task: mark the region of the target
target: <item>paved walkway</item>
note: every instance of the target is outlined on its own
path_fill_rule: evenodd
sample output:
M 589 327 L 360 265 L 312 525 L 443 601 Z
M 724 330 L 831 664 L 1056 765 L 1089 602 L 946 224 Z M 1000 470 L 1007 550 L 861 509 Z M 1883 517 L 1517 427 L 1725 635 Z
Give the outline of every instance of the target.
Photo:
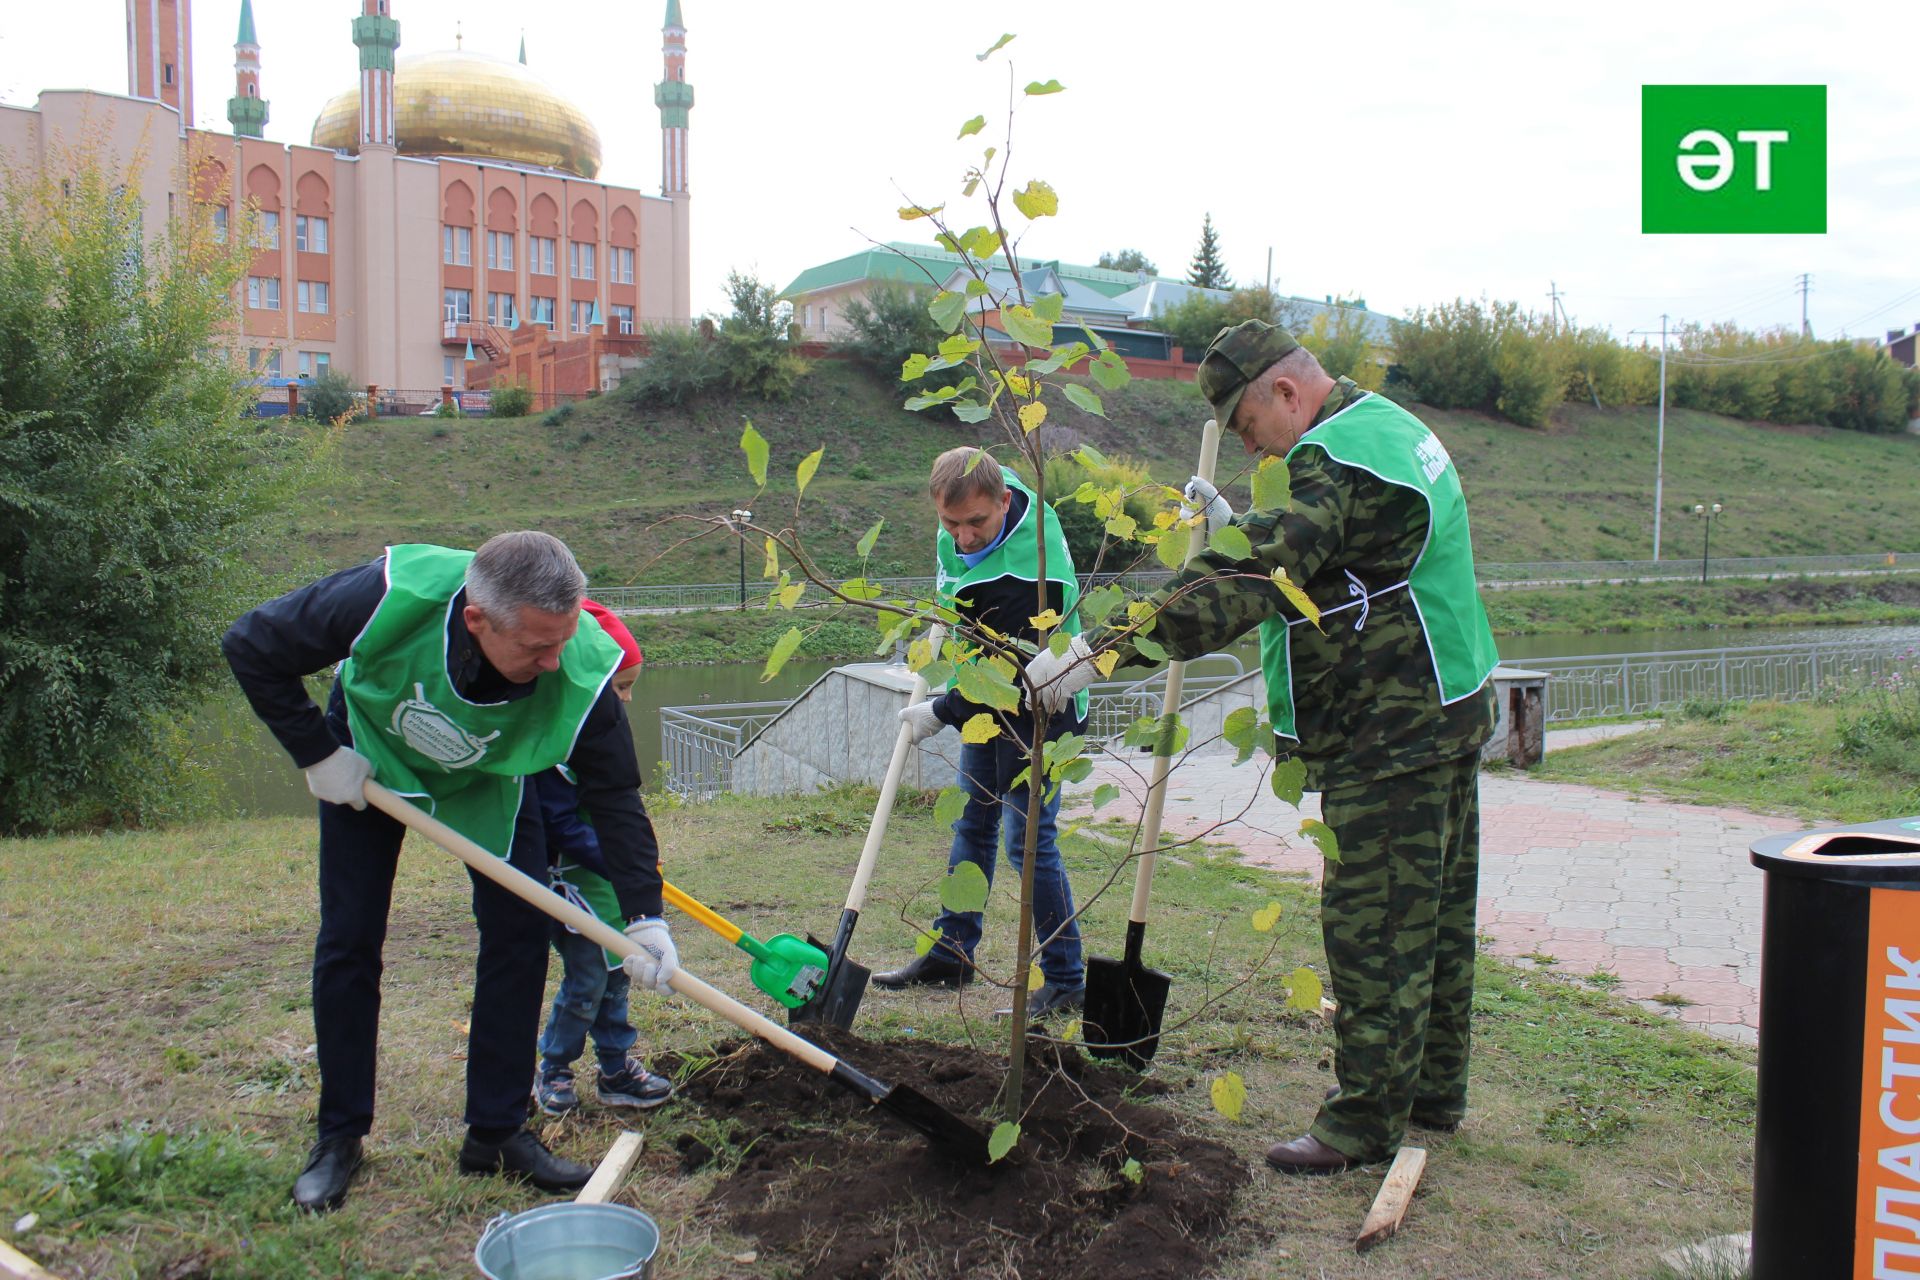
M 1479 926 L 1495 956 L 1526 958 L 1578 977 L 1606 971 L 1618 979 L 1614 991 L 1711 1033 L 1753 1044 L 1757 1037 L 1762 875 L 1748 862 L 1748 844 L 1765 834 L 1797 828 L 1799 822 L 1741 811 L 1635 798 L 1584 786 L 1538 782 L 1516 774 L 1488 774 L 1481 783 L 1482 845 Z M 1162 826 L 1167 835 L 1193 836 L 1224 822 L 1210 838 L 1238 846 L 1247 862 L 1318 881 L 1323 863 L 1315 847 L 1296 834 L 1301 816 L 1318 817 L 1318 798 L 1309 795 L 1298 811 L 1275 798 L 1253 764 L 1235 770 L 1226 756 L 1206 756 L 1184 763 L 1173 777 Z M 1084 817 L 1091 788 L 1105 781 L 1121 786 L 1122 796 L 1099 810 L 1101 819 L 1136 819 L 1145 790 L 1147 759 L 1137 765 L 1106 760 L 1067 796 L 1066 811 Z M 1610 725 L 1604 730 L 1549 733 L 1548 750 L 1635 728 Z M 1690 1003 L 1655 1003 L 1664 994 Z

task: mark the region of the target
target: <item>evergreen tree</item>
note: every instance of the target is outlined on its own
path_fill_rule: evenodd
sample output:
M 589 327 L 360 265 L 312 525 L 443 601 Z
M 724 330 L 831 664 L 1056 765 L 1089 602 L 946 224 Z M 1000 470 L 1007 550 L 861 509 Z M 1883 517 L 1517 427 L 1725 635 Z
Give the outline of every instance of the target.
M 1190 264 L 1187 283 L 1193 286 L 1220 289 L 1231 289 L 1232 282 L 1221 258 L 1217 234 L 1212 226 L 1210 212 L 1205 215 L 1200 243 Z

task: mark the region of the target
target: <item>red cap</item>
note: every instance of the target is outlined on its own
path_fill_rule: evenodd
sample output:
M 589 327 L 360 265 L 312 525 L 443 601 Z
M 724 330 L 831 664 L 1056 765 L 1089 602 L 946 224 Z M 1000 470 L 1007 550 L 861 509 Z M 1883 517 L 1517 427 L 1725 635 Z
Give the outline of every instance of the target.
M 588 599 L 583 602 L 583 608 L 598 622 L 601 627 L 620 647 L 624 656 L 615 671 L 640 666 L 643 661 L 642 651 L 630 631 L 620 619 L 596 601 Z

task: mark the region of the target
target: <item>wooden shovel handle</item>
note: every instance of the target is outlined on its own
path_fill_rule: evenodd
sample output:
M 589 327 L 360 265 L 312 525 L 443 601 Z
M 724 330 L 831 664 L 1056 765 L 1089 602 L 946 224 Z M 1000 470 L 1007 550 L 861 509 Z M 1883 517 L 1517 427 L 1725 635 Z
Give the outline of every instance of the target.
M 576 905 L 377 782 L 369 780 L 364 787 L 368 802 L 458 858 L 470 868 L 615 954 L 629 957 L 641 949 L 625 935 Z M 728 1021 L 829 1075 L 835 1070 L 837 1058 L 720 991 L 681 968 L 669 980 L 673 990 Z
M 895 801 L 908 753 L 912 745 L 910 725 L 903 723 L 900 727 L 853 880 L 845 904 L 845 910 L 858 913 L 862 910 L 870 881 Z M 909 705 L 924 700 L 928 690 L 927 680 L 916 672 L 908 697 Z M 930 629 L 928 637 L 937 658 L 945 629 L 937 624 Z
M 1130 923 L 1143 924 L 1147 917 L 1157 847 L 1160 841 L 1162 817 L 1172 759 L 1156 753 L 1153 758 L 1151 778 L 1141 834 L 1141 848 L 1129 916 Z M 1220 423 L 1210 418 L 1204 426 L 1197 474 L 1211 485 L 1214 477 L 1221 434 Z M 1161 716 L 1177 713 L 1182 698 L 1185 662 L 1176 660 L 1168 664 Z M 1204 550 L 1207 542 L 1205 519 L 1191 532 L 1186 561 L 1190 562 Z

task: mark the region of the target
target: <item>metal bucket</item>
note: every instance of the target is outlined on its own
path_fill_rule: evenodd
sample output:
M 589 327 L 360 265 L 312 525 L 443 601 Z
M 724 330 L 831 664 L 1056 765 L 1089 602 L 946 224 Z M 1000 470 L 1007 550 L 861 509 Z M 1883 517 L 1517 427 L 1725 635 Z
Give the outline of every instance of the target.
M 661 1237 L 657 1224 L 643 1212 L 621 1205 L 562 1202 L 492 1219 L 474 1250 L 476 1267 L 490 1280 L 648 1280 Z

